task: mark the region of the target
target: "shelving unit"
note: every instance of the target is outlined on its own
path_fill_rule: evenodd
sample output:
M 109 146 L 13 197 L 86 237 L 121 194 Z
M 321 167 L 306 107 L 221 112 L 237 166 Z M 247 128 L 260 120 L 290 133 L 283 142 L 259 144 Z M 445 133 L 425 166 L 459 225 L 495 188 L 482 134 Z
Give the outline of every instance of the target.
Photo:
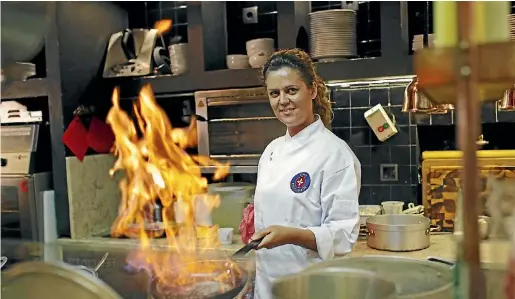
M 209 2 L 188 1 L 187 6 L 187 25 L 189 68 L 188 73 L 178 76 L 167 75 L 163 76 L 149 76 L 137 78 L 125 78 L 105 79 L 113 86 L 121 86 L 122 97 L 134 97 L 142 85 L 150 82 L 156 94 L 166 94 L 188 92 L 202 90 L 254 87 L 262 85 L 259 70 L 255 69 L 232 70 L 226 69 L 218 69 L 220 64 L 225 65 L 225 55 L 235 53 L 227 53 L 228 36 L 222 19 L 226 12 L 226 4 L 222 2 Z M 409 75 L 413 74 L 413 68 L 412 57 L 409 52 L 408 19 L 407 2 L 383 2 L 379 5 L 381 29 L 381 56 L 322 63 L 316 63 L 321 77 L 328 82 L 358 79 Z M 308 28 L 308 15 L 311 11 L 310 3 L 305 1 L 276 2 L 277 31 L 273 34 L 277 35 L 277 45 L 279 49 L 299 47 L 297 39 L 300 28 Z M 222 16 L 216 18 L 210 15 Z
M 11 83 L 2 87 L 1 100 L 18 100 L 24 102 L 47 100 L 48 114 L 44 116 L 50 128 L 50 138 L 47 142 L 51 144 L 52 173 L 57 221 L 57 228 L 59 236 L 68 236 L 70 227 L 66 164 L 67 150 L 62 140 L 63 133 L 73 117 L 73 111 L 82 103 L 92 98 L 108 102 L 112 91 L 110 86 L 106 87 L 96 79 L 98 70 L 105 53 L 104 46 L 112 33 L 127 27 L 124 22 L 126 18 L 120 10 L 113 6 L 106 8 L 112 4 L 100 2 L 49 2 L 47 9 L 49 23 L 45 39 L 44 54 L 46 70 L 46 77 Z M 88 15 L 88 18 L 77 18 L 77 14 Z

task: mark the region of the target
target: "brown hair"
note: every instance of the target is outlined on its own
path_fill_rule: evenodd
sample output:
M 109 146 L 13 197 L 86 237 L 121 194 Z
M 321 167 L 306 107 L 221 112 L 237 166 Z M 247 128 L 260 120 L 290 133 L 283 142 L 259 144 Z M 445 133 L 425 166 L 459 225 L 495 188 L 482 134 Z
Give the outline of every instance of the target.
M 333 116 L 333 112 L 329 98 L 328 91 L 324 81 L 318 74 L 310 57 L 307 53 L 299 49 L 288 49 L 274 52 L 265 64 L 262 70 L 263 79 L 264 83 L 270 71 L 278 70 L 284 67 L 288 67 L 298 71 L 306 85 L 312 88 L 316 88 L 317 94 L 314 100 L 313 112 L 319 115 L 326 128 L 331 129 L 331 124 Z

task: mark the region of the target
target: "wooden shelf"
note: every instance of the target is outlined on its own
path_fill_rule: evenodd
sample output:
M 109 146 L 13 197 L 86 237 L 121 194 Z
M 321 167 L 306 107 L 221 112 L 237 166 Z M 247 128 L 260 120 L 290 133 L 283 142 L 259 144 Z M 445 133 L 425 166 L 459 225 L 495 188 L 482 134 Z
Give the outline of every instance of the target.
M 49 86 L 48 81 L 45 77 L 40 79 L 32 79 L 25 81 L 18 81 L 10 83 L 6 85 L 2 84 L 1 97 L 2 100 L 18 99 L 25 98 L 30 98 L 48 96 L 48 92 Z
M 262 83 L 260 77 L 259 69 L 242 69 L 240 70 L 220 70 L 204 72 L 195 74 L 189 73 L 177 76 L 171 75 L 152 76 L 133 78 L 118 78 L 110 79 L 113 85 L 121 86 L 121 97 L 128 98 L 133 97 L 138 94 L 140 88 L 146 84 L 151 84 L 156 95 L 189 92 L 203 90 L 210 90 L 253 87 L 260 86 Z

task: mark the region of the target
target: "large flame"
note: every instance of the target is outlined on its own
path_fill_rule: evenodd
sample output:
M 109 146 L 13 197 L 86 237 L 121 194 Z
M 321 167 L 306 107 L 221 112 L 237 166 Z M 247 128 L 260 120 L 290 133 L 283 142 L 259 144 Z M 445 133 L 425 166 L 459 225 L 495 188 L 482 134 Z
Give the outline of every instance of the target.
M 218 245 L 217 227 L 198 227 L 195 220 L 195 204 L 201 199 L 206 207 L 213 209 L 220 202 L 218 197 L 207 195 L 207 179 L 201 176 L 201 166 L 217 166 L 214 179 L 222 179 L 228 172 L 228 165 L 224 165 L 211 160 L 207 157 L 189 155 L 184 148 L 195 145 L 197 139 L 195 121 L 187 128 L 173 128 L 165 113 L 156 102 L 150 85 L 146 85 L 141 90 L 138 101 L 133 105 L 135 122 L 119 106 L 119 90 L 115 88 L 112 98 L 113 105 L 107 116 L 107 122 L 111 126 L 115 136 L 114 154 L 118 157 L 110 174 L 120 170 L 124 172 L 125 177 L 120 184 L 122 199 L 119 210 L 119 214 L 112 227 L 112 236 L 127 236 L 139 238 L 141 247 L 136 256 L 131 257 L 140 263 L 171 290 L 176 293 L 181 287 L 194 285 L 198 273 L 210 273 L 216 276 L 218 280 L 231 280 L 226 269 L 220 269 L 220 263 L 199 262 L 199 240 L 203 241 L 202 247 L 215 249 Z M 151 239 L 165 234 L 168 245 L 167 250 L 158 252 L 151 250 L 152 244 Z M 156 223 L 153 217 L 157 198 L 162 204 L 162 222 Z M 178 211 L 182 215 L 178 221 Z

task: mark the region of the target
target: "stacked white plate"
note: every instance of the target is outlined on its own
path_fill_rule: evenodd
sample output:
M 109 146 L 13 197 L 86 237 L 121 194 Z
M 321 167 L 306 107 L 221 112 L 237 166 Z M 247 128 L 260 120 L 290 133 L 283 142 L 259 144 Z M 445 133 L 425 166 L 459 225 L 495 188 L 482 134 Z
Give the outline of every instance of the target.
M 515 40 L 515 14 L 510 14 L 508 17 L 510 29 L 510 35 L 512 40 Z
M 350 9 L 336 9 L 314 12 L 309 14 L 310 30 L 310 50 L 312 58 L 318 60 L 329 60 L 337 58 L 344 58 L 357 56 L 357 50 L 356 27 L 357 23 L 356 12 Z
M 415 35 L 413 39 L 412 44 L 413 51 L 416 51 L 424 48 L 424 44 L 423 39 L 424 41 L 424 35 Z M 434 45 L 434 34 L 428 34 L 428 47 L 433 47 Z

